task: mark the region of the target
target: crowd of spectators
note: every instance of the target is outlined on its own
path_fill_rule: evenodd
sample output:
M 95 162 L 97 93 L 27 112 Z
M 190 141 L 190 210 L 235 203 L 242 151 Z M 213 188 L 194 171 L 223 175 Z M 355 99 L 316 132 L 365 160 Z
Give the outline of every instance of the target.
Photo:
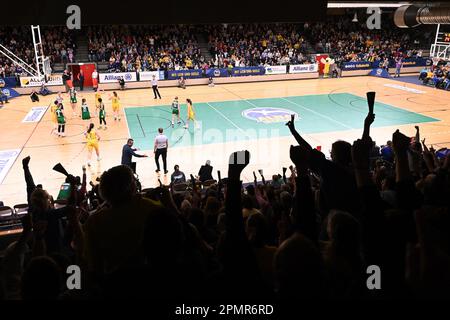
M 315 53 L 329 53 L 336 62 L 357 61 L 372 61 L 402 57 L 419 57 L 423 54 L 420 48 L 428 46 L 433 30 L 423 26 L 418 29 L 407 30 L 396 28 L 388 18 L 383 16 L 382 28 L 369 30 L 365 23 L 352 22 L 351 15 L 329 17 L 326 22 L 303 23 L 253 24 L 170 25 L 166 26 L 142 25 L 87 26 L 88 46 L 88 59 L 94 62 L 108 62 L 109 72 L 198 69 L 206 69 L 215 67 L 226 68 L 249 66 L 287 65 L 315 62 Z M 50 57 L 52 63 L 61 62 L 73 62 L 75 58 L 75 34 L 62 26 L 42 29 L 44 53 Z M 31 44 L 30 32 L 24 28 L 5 27 L 0 29 L 0 37 L 3 43 L 28 63 L 32 63 L 34 56 Z M 22 71 L 0 56 L 0 66 L 4 69 L 3 73 L 11 75 Z M 199 46 L 197 36 L 207 42 L 209 53 L 202 52 Z
M 311 57 L 307 54 L 307 47 L 303 34 L 303 24 L 221 24 L 204 26 L 202 32 L 207 36 L 208 40 L 209 49 L 213 59 L 209 64 L 215 67 L 227 68 L 230 65 L 237 67 L 264 65 L 276 65 L 299 64 L 310 62 Z
M 35 185 L 31 174 L 29 156 L 22 161 L 27 187 L 29 210 L 22 220 L 24 230 L 19 240 L 9 245 L 1 262 L 1 296 L 6 299 L 46 299 L 112 298 L 205 301 L 231 299 L 251 299 L 255 301 L 299 301 L 303 298 L 316 299 L 438 298 L 449 297 L 450 277 L 450 217 L 449 213 L 450 189 L 450 155 L 429 148 L 424 139 L 420 141 L 419 126 L 414 137 L 407 137 L 397 130 L 389 143 L 379 150 L 370 137 L 370 127 L 376 116 L 369 113 L 365 119 L 362 137 L 352 143 L 339 140 L 332 145 L 331 159 L 309 145 L 297 131 L 293 121 L 286 123 L 298 144 L 286 151 L 294 165 L 281 169 L 267 182 L 262 172 L 254 173 L 254 183 L 242 185 L 241 172 L 252 159 L 248 151 L 235 152 L 230 156 L 227 176 L 206 187 L 192 175 L 188 179 L 177 166 L 171 180 L 189 185 L 183 191 L 174 184 L 141 191 L 131 169 L 126 166 L 113 167 L 102 174 L 98 184 L 92 183 L 88 192 L 85 171 L 82 177 L 68 176 L 68 199 L 65 207 L 55 209 L 51 197 L 42 185 Z M 80 290 L 66 290 L 67 265 L 79 265 L 83 276 Z M 381 290 L 369 290 L 367 286 L 367 266 L 378 266 L 381 273 Z M 207 179 L 212 178 L 209 161 L 200 171 Z
M 41 27 L 42 48 L 44 55 L 49 58 L 51 67 L 56 63 L 75 62 L 76 47 L 75 40 L 75 34 L 65 27 Z M 2 45 L 28 64 L 34 67 L 35 63 L 35 53 L 33 49 L 33 43 L 31 29 L 30 27 L 9 27 L 5 26 L 0 28 L 0 44 Z M 26 75 L 21 67 L 13 63 L 3 55 L 0 55 L 0 77 Z
M 420 48 L 429 47 L 431 37 L 434 30 L 426 26 L 422 26 L 416 30 L 414 29 L 400 29 L 394 26 L 391 20 L 382 19 L 380 29 L 368 29 L 366 22 L 353 22 L 350 16 L 329 17 L 328 21 L 316 23 L 309 25 L 307 29 L 307 37 L 313 44 L 315 51 L 320 52 L 330 53 L 333 58 L 338 61 L 374 61 L 381 60 L 385 58 L 394 59 L 400 56 L 404 58 L 417 57 L 422 57 L 422 52 Z
M 422 69 L 419 76 L 419 80 L 421 80 L 424 85 L 431 85 L 438 89 L 442 89 L 447 90 L 450 88 L 450 66 L 448 62 L 442 59 L 435 62 L 432 66 L 426 67 Z
M 108 70 L 113 71 L 141 71 L 164 70 L 173 70 L 199 68 L 204 58 L 201 56 L 200 51 L 197 45 L 196 34 L 193 26 L 183 26 L 179 25 L 163 26 L 146 26 L 123 25 L 119 26 L 93 26 L 88 28 L 89 45 L 89 61 L 105 61 L 109 62 Z

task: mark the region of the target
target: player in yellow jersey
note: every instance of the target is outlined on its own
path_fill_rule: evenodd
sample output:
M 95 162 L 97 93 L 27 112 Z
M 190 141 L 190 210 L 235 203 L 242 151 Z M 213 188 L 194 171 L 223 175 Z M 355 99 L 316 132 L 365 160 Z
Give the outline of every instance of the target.
M 94 115 L 98 114 L 100 108 L 100 104 L 99 99 L 103 98 L 102 97 L 102 91 L 103 91 L 102 89 L 98 89 L 95 94 L 95 105 L 96 111 L 95 109 Z
M 109 97 L 109 100 L 112 100 L 112 108 L 114 115 L 114 119 L 115 121 L 118 120 L 120 121 L 120 99 L 115 91 L 114 91 L 112 96 Z
M 88 163 L 87 161 L 88 166 L 91 166 L 92 151 L 95 150 L 97 156 L 97 160 L 100 161 L 99 143 L 100 137 L 94 129 L 94 125 L 95 124 L 91 123 L 88 128 L 85 134 L 88 152 Z
M 52 133 L 57 133 L 58 123 L 58 121 L 56 111 L 58 108 L 58 101 L 56 100 L 51 104 L 50 109 L 51 115 L 51 119 L 53 123 L 53 128 Z
M 195 117 L 195 113 L 191 99 L 186 99 L 187 107 L 187 118 L 185 128 L 188 129 L 189 127 L 189 121 L 193 121 L 194 125 L 194 129 L 195 128 L 197 127 Z

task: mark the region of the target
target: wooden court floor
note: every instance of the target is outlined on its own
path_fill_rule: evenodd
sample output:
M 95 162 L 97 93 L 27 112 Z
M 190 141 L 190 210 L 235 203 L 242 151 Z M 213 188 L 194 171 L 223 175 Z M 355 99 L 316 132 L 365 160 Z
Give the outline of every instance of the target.
M 158 107 L 170 105 L 174 97 L 178 96 L 182 103 L 189 97 L 194 104 L 266 98 L 290 97 L 308 95 L 347 93 L 364 98 L 367 91 L 376 91 L 378 102 L 439 120 L 420 124 L 422 136 L 437 149 L 441 147 L 450 147 L 450 120 L 449 103 L 450 93 L 432 88 L 380 78 L 366 77 L 349 77 L 338 79 L 322 79 L 218 85 L 214 87 L 201 86 L 189 87 L 185 90 L 177 88 L 160 88 L 162 99 L 154 100 L 151 89 L 126 90 L 118 92 L 123 107 Z M 51 134 L 53 126 L 49 110 L 39 123 L 21 123 L 32 106 L 45 106 L 55 99 L 55 95 L 42 97 L 38 104 L 32 104 L 28 96 L 17 97 L 0 110 L 0 150 L 19 149 L 21 152 L 0 186 L 0 200 L 10 206 L 27 201 L 21 159 L 27 156 L 31 156 L 30 168 L 36 183 L 41 183 L 55 198 L 64 177 L 52 170 L 53 165 L 60 162 L 73 174 L 80 175 L 82 166 L 87 161 L 87 152 L 83 133 L 89 123 L 78 118 L 73 118 L 67 95 L 64 100 L 67 120 L 66 137 L 60 138 Z M 216 170 L 221 170 L 223 178 L 226 174 L 228 155 L 234 150 L 247 149 L 251 152 L 251 162 L 244 172 L 243 177 L 247 182 L 253 179 L 252 171 L 263 168 L 266 178 L 281 171 L 282 166 L 290 166 L 289 153 L 289 145 L 296 143 L 291 136 L 278 136 L 249 140 L 229 141 L 218 143 L 187 145 L 169 148 L 168 157 L 169 176 L 160 175 L 163 183 L 169 183 L 173 167 L 176 163 L 186 175 L 197 174 L 199 167 L 208 159 L 214 167 L 214 177 L 217 177 Z M 101 138 L 100 145 L 101 161 L 93 161 L 92 167 L 88 169 L 88 179 L 94 180 L 105 170 L 120 163 L 122 147 L 130 135 L 130 131 L 122 109 L 122 121 L 114 121 L 111 108 L 111 101 L 107 99 L 111 92 L 106 91 L 103 95 L 106 105 L 108 130 L 97 130 Z M 327 154 L 332 143 L 339 139 L 351 142 L 361 135 L 361 129 L 335 130 L 317 133 L 306 133 L 305 138 L 314 146 L 322 146 L 322 151 Z M 157 185 L 157 178 L 152 150 L 141 150 L 151 157 L 137 159 L 137 171 L 144 187 L 152 187 Z M 371 134 L 379 146 L 392 138 L 392 133 L 398 128 L 411 137 L 414 133 L 414 123 L 400 125 L 375 127 Z M 84 96 L 93 111 L 94 93 L 89 90 L 79 93 L 79 103 Z M 145 144 L 148 148 L 155 136 L 146 135 L 150 142 Z M 161 126 L 165 126 L 167 120 L 161 120 Z M 98 117 L 91 120 L 97 125 Z

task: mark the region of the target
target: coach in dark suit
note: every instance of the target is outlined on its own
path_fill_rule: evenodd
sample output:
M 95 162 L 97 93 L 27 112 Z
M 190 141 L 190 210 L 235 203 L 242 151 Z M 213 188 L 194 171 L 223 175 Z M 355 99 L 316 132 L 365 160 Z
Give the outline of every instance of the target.
M 128 139 L 127 144 L 123 146 L 121 164 L 124 165 L 128 166 L 132 169 L 135 174 L 136 172 L 136 163 L 132 161 L 132 157 L 149 157 L 146 155 L 141 155 L 134 152 L 138 150 L 137 148 L 133 148 L 134 140 L 132 139 Z

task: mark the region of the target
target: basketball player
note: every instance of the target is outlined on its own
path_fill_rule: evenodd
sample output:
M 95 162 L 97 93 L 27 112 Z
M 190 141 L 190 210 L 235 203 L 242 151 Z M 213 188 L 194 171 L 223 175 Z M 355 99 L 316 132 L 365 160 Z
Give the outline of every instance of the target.
M 88 166 L 91 166 L 91 162 L 92 154 L 93 150 L 95 150 L 97 157 L 97 161 L 101 161 L 99 150 L 99 143 L 100 137 L 96 132 L 94 129 L 94 124 L 92 123 L 91 122 L 85 134 L 87 144 L 88 154 L 88 163 L 87 161 Z
M 58 105 L 63 103 L 64 99 L 62 96 L 62 93 L 60 92 L 58 92 L 56 100 L 58 103 Z
M 120 121 L 120 99 L 115 91 L 114 91 L 112 96 L 109 97 L 109 100 L 112 100 L 112 108 L 114 115 L 114 119 L 115 121 L 118 120 Z
M 174 101 L 172 103 L 172 129 L 174 126 L 174 122 L 176 116 L 177 118 L 177 124 L 179 124 L 181 123 L 180 116 L 180 107 L 178 99 L 178 97 L 175 97 Z
M 65 126 L 66 122 L 65 117 L 63 113 L 63 106 L 60 102 L 60 104 L 58 104 L 58 108 L 55 113 L 56 113 L 57 120 L 58 124 L 58 136 L 63 137 L 65 136 Z
M 58 108 L 58 102 L 56 99 L 50 107 L 51 114 L 52 120 L 52 121 L 54 125 L 52 133 L 57 133 L 58 125 L 58 120 L 56 112 Z
M 102 95 L 101 91 L 103 90 L 98 90 L 97 92 L 96 90 L 95 97 L 95 102 L 96 112 L 95 111 L 96 115 L 99 111 L 100 107 L 99 99 L 103 98 L 102 97 Z
M 104 124 L 104 128 L 106 131 L 107 127 L 106 120 L 106 115 L 105 106 L 101 98 L 98 99 L 99 105 L 99 120 L 100 124 L 99 129 L 102 129 L 102 124 Z
M 189 127 L 189 121 L 191 121 L 192 120 L 194 124 L 194 128 L 196 128 L 195 112 L 193 107 L 192 100 L 190 99 L 186 99 L 187 105 L 187 118 L 185 128 L 188 129 Z
M 71 106 L 73 111 L 73 117 L 77 117 L 77 111 L 76 113 L 77 103 L 77 92 L 74 86 L 69 89 L 69 94 Z
M 90 117 L 90 112 L 85 98 L 82 99 L 81 112 L 82 120 L 88 120 L 92 117 Z

